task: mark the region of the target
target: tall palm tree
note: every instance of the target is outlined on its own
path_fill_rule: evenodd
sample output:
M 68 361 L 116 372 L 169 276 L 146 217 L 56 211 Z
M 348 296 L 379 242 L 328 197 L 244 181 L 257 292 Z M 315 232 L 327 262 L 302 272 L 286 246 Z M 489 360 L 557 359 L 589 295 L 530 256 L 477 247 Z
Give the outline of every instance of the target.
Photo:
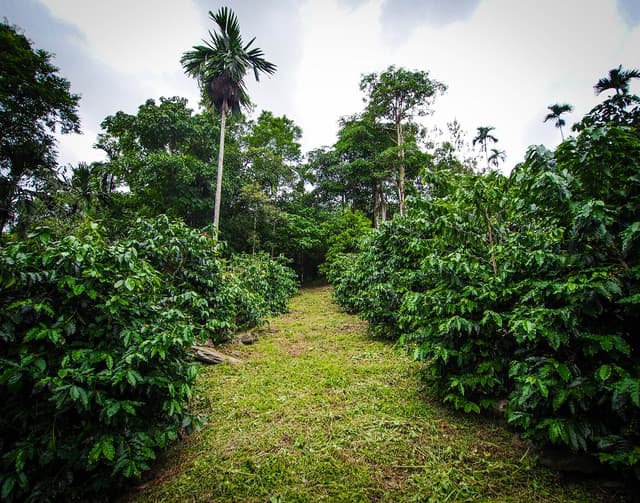
M 489 168 L 489 164 L 488 147 L 487 143 L 490 141 L 493 143 L 497 143 L 498 139 L 494 136 L 489 133 L 496 128 L 492 127 L 478 127 L 477 130 L 478 132 L 475 138 L 473 139 L 472 144 L 474 147 L 478 142 L 482 146 L 487 162 L 487 168 Z
M 500 162 L 504 162 L 506 158 L 506 154 L 504 150 L 501 150 L 494 148 L 491 149 L 492 154 L 488 157 L 488 162 L 494 166 L 496 168 L 498 168 Z
M 554 104 L 547 107 L 550 111 L 545 118 L 544 122 L 551 120 L 555 120 L 555 126 L 560 129 L 562 141 L 564 141 L 564 137 L 562 127 L 566 124 L 565 120 L 561 118 L 562 114 L 573 111 L 573 107 L 569 104 Z
M 609 76 L 599 79 L 594 88 L 597 95 L 607 90 L 612 89 L 616 90 L 616 95 L 627 94 L 629 90 L 629 85 L 632 78 L 640 78 L 640 70 L 635 69 L 627 70 L 623 70 L 621 64 L 617 69 L 611 69 L 609 72 Z
M 210 40 L 203 41 L 205 45 L 194 46 L 191 50 L 183 54 L 181 62 L 186 74 L 197 79 L 210 103 L 221 116 L 220 135 L 220 145 L 218 155 L 217 178 L 214 214 L 214 229 L 218 235 L 223 166 L 226 117 L 228 113 L 239 113 L 242 106 L 248 106 L 250 102 L 244 81 L 245 76 L 249 68 L 253 68 L 255 79 L 259 81 L 259 72 L 273 74 L 276 69 L 275 65 L 265 60 L 261 48 L 251 48 L 255 38 L 244 46 L 241 36 L 238 21 L 234 13 L 228 7 L 221 7 L 215 15 L 209 10 L 209 17 L 218 25 L 218 31 L 214 33 L 209 32 Z

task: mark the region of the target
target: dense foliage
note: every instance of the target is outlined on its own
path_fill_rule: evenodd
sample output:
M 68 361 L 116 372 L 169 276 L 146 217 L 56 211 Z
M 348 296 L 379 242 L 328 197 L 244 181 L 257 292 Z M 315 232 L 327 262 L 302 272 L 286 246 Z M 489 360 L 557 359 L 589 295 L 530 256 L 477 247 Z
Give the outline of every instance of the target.
M 55 156 L 55 143 L 54 134 L 57 130 L 63 133 L 79 132 L 79 119 L 77 115 L 78 96 L 70 93 L 70 82 L 58 75 L 58 70 L 51 62 L 51 55 L 44 51 L 33 49 L 28 39 L 5 21 L 0 23 L 0 216 L 0 234 L 14 221 L 18 208 L 25 212 L 30 202 L 37 196 L 45 195 L 48 182 L 55 177 L 57 166 Z
M 629 80 L 640 77 L 639 70 L 614 69 L 594 86 L 597 93 L 614 92 L 572 127 L 575 133 L 554 152 L 535 146 L 508 177 L 489 170 L 504 160 L 504 152 L 488 145 L 499 140 L 483 125 L 472 143 L 484 152 L 486 172 L 476 174 L 480 154 L 471 150 L 459 122 L 448 123 L 449 139 L 438 144 L 414 118 L 429 116 L 435 97 L 447 88 L 424 71 L 393 67 L 361 77 L 366 106 L 361 113 L 340 119 L 336 144 L 301 155 L 301 129 L 290 119 L 264 110 L 254 117 L 238 114 L 241 104 L 252 113 L 242 78 L 249 67 L 271 74 L 276 67 L 262 59 L 261 50 L 242 45 L 235 15 L 225 7 L 213 17 L 221 31 L 182 58 L 187 72 L 198 78 L 211 109 L 195 113 L 180 96 L 146 100 L 133 115 L 120 111 L 105 118 L 95 146 L 106 154 L 106 161 L 61 169 L 56 160 L 54 133 L 78 132 L 77 99 L 43 50 L 36 50 L 15 28 L 0 24 L 0 401 L 0 500 L 92 497 L 146 471 L 159 450 L 201 422 L 188 409 L 196 372 L 188 350 L 197 341 L 220 342 L 283 311 L 300 281 L 326 274 L 341 305 L 369 321 L 372 332 L 407 344 L 417 359 L 427 362 L 425 374 L 442 400 L 466 412 L 482 413 L 506 399 L 508 420 L 539 445 L 559 445 L 595 455 L 616 468 L 640 467 L 640 362 L 633 328 L 640 320 L 640 98 L 629 93 Z M 558 128 L 570 104 L 548 107 Z M 208 226 L 215 211 L 214 231 Z
M 209 338 L 219 340 L 238 328 L 258 323 L 266 316 L 281 313 L 297 287 L 293 271 L 264 255 L 239 259 L 229 263 L 221 257 L 221 245 L 199 232 L 161 216 L 153 221 L 138 220 L 125 238 L 110 242 L 98 224 L 88 223 L 74 234 L 57 238 L 50 228 L 38 228 L 25 240 L 7 243 L 0 251 L 0 395 L 4 408 L 0 420 L 0 484 L 3 500 L 45 500 L 61 494 L 78 496 L 116 487 L 119 480 L 140 475 L 159 450 L 199 421 L 187 409 L 197 371 L 188 354 L 191 344 Z
M 427 377 L 444 400 L 467 412 L 495 408 L 497 400 L 509 397 L 508 420 L 540 445 L 557 444 L 599 455 L 600 460 L 618 466 L 636 466 L 640 457 L 640 376 L 639 347 L 633 328 L 640 320 L 640 220 L 640 141 L 636 129 L 610 125 L 586 129 L 560 146 L 554 155 L 541 147 L 531 149 L 524 163 L 516 167 L 508 178 L 498 174 L 472 175 L 439 173 L 432 187 L 435 197 L 415 202 L 408 217 L 395 219 L 370 237 L 361 254 L 338 261 L 330 274 L 338 300 L 349 309 L 361 312 L 375 332 L 401 340 L 411 346 L 416 358 L 427 361 Z

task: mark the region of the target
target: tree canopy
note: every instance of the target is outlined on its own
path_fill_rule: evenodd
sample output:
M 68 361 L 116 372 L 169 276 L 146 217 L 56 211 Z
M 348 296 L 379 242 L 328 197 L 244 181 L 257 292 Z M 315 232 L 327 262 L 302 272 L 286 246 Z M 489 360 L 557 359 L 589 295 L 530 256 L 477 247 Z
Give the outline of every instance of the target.
M 442 83 L 429 77 L 429 73 L 424 71 L 410 71 L 403 68 L 397 68 L 392 65 L 379 74 L 372 73 L 363 76 L 360 82 L 360 89 L 365 93 L 366 111 L 377 120 L 386 120 L 391 123 L 395 131 L 395 141 L 398 148 L 397 154 L 399 158 L 397 180 L 397 189 L 400 215 L 404 215 L 405 209 L 405 134 L 403 129 L 410 125 L 414 116 L 424 116 L 430 113 L 433 100 L 438 93 L 446 92 L 446 86 Z
M 3 22 L 0 27 L 0 234 L 13 221 L 16 205 L 30 201 L 36 193 L 41 192 L 49 180 L 55 177 L 56 165 L 55 131 L 63 133 L 80 132 L 80 123 L 77 113 L 79 96 L 70 92 L 70 83 L 58 74 L 58 70 L 51 62 L 52 56 L 43 50 L 33 48 L 31 42 L 15 28 Z

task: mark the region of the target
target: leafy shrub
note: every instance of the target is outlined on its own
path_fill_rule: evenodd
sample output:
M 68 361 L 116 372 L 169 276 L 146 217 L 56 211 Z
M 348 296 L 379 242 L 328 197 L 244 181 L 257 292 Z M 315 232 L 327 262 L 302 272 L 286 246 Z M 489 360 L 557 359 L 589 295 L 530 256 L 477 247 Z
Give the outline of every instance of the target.
M 618 466 L 636 466 L 640 457 L 640 371 L 638 338 L 632 337 L 640 316 L 640 220 L 640 140 L 633 130 L 622 127 L 586 128 L 577 138 L 566 141 L 553 155 L 542 148 L 531 148 L 525 163 L 517 167 L 508 179 L 500 175 L 452 175 L 442 196 L 416 202 L 408 217 L 395 219 L 373 235 L 359 256 L 347 264 L 337 263 L 332 276 L 339 302 L 361 312 L 377 331 L 399 338 L 411 347 L 416 358 L 428 362 L 426 375 L 442 399 L 469 413 L 495 407 L 497 399 L 509 396 L 508 419 L 541 445 L 556 444 L 598 455 L 602 461 Z
M 186 355 L 196 336 L 185 314 L 175 306 L 160 302 L 161 277 L 130 245 L 106 243 L 95 224 L 79 235 L 51 241 L 45 228 L 26 241 L 7 245 L 0 250 L 0 396 L 4 411 L 0 418 L 1 480 L 2 500 L 28 499 L 42 501 L 70 493 L 69 485 L 78 493 L 92 493 L 112 487 L 122 478 L 137 476 L 148 467 L 157 450 L 176 438 L 180 430 L 194 424 L 194 416 L 184 408 L 191 395 L 196 372 Z
M 338 260 L 345 254 L 351 254 L 358 251 L 362 240 L 372 229 L 370 220 L 361 212 L 347 209 L 342 212 L 335 215 L 328 221 L 324 225 L 324 234 L 326 235 L 327 247 L 327 251 L 325 255 L 325 261 L 320 268 L 320 272 L 325 275 L 330 274 L 333 263 Z
M 262 252 L 252 255 L 235 255 L 230 262 L 230 269 L 235 274 L 236 291 L 238 291 L 240 308 L 237 317 L 238 328 L 245 328 L 257 325 L 265 318 L 286 312 L 288 301 L 297 291 L 299 287 L 295 271 L 288 266 L 284 257 L 272 258 L 266 253 Z
M 165 302 L 174 303 L 189 316 L 192 325 L 201 339 L 212 339 L 215 343 L 227 340 L 235 331 L 259 325 L 264 318 L 285 312 L 289 300 L 298 289 L 296 274 L 283 257 L 275 259 L 263 252 L 251 255 L 238 254 L 223 260 L 222 255 L 224 245 L 214 240 L 206 234 L 187 226 L 181 222 L 174 222 L 162 215 L 152 220 L 138 220 L 130 233 L 128 241 L 154 268 L 162 272 Z
M 97 224 L 89 224 L 68 237 L 56 237 L 44 227 L 22 242 L 9 243 L 0 250 L 0 398 L 4 406 L 0 421 L 0 484 L 2 500 L 53 500 L 59 497 L 96 497 L 100 491 L 117 488 L 125 479 L 139 476 L 156 456 L 157 451 L 200 422 L 187 408 L 197 371 L 188 352 L 194 342 L 208 338 L 220 341 L 237 328 L 259 323 L 262 318 L 285 310 L 287 301 L 296 290 L 295 273 L 285 265 L 266 256 L 237 258 L 230 264 L 221 257 L 221 245 L 200 232 L 162 216 L 150 221 L 138 220 L 131 227 L 128 237 L 109 243 Z
M 230 280 L 225 261 L 222 257 L 222 245 L 203 232 L 193 229 L 180 222 L 171 221 L 167 216 L 163 215 L 150 220 L 137 219 L 125 241 L 139 252 L 139 256 L 143 258 L 162 274 L 163 281 L 161 285 L 163 302 L 178 306 L 189 318 L 196 335 L 202 340 L 209 338 L 216 342 L 226 341 L 237 327 L 235 321 L 238 308 L 234 281 Z
M 566 228 L 563 241 L 566 260 L 543 279 L 530 282 L 528 294 L 512 312 L 511 328 L 519 343 L 522 354 L 512 363 L 510 373 L 514 383 L 508 420 L 524 429 L 527 435 L 540 443 L 564 444 L 574 450 L 596 453 L 602 461 L 618 466 L 637 466 L 640 459 L 640 361 L 638 357 L 640 343 L 634 333 L 640 318 L 640 244 L 636 239 L 640 230 L 640 140 L 633 130 L 621 127 L 584 129 L 579 136 L 564 143 L 556 152 L 556 163 L 568 173 L 566 189 L 570 196 L 557 221 Z

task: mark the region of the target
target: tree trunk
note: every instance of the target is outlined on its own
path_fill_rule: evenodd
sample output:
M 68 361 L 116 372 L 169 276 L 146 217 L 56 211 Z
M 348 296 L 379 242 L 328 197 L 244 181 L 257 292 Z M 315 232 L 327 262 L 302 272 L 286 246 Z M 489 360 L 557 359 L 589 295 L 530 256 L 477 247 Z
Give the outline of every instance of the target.
M 15 178 L 10 173 L 6 180 L 0 184 L 0 236 L 5 230 L 5 228 L 11 220 L 13 201 L 18 183 L 13 181 L 21 177 Z
M 399 212 L 402 217 L 405 213 L 405 164 L 404 141 L 402 130 L 402 126 L 400 122 L 396 121 L 397 144 L 399 148 L 399 152 L 398 153 L 400 160 L 398 179 Z
M 226 117 L 228 110 L 228 105 L 226 99 L 223 102 L 221 110 L 220 135 L 217 172 L 217 176 L 214 211 L 214 227 L 215 239 L 217 240 L 218 236 L 221 199 L 221 195 L 223 172 L 224 146 L 225 142 L 225 137 Z
M 195 359 L 204 363 L 211 364 L 218 364 L 226 362 L 233 364 L 237 364 L 242 363 L 242 361 L 230 356 L 221 353 L 208 346 L 195 345 L 190 349 Z
M 382 223 L 386 222 L 387 211 L 386 202 L 384 192 L 384 188 L 382 182 L 376 182 L 374 186 L 373 199 L 373 220 L 374 228 L 378 229 Z
M 491 169 L 490 168 L 487 145 L 487 141 L 485 138 L 484 144 L 483 142 L 485 154 L 487 165 L 487 170 Z
M 384 188 L 382 182 L 380 182 L 379 192 L 380 202 L 380 218 L 382 223 L 386 222 L 387 218 L 387 203 L 385 197 Z
M 373 197 L 373 224 L 375 229 L 378 229 L 380 225 L 380 202 L 378 185 L 377 181 L 374 186 Z
M 562 127 L 560 124 L 559 127 L 561 135 L 562 142 L 564 142 L 564 137 Z
M 488 237 L 490 248 L 491 259 L 491 263 L 494 275 L 495 277 L 497 274 L 497 263 L 495 253 L 493 236 L 491 223 L 489 213 L 486 207 L 485 210 L 485 216 L 487 224 L 488 232 Z
M 255 252 L 257 235 L 257 208 L 254 212 L 253 219 L 253 225 L 252 246 L 252 257 L 255 256 Z

